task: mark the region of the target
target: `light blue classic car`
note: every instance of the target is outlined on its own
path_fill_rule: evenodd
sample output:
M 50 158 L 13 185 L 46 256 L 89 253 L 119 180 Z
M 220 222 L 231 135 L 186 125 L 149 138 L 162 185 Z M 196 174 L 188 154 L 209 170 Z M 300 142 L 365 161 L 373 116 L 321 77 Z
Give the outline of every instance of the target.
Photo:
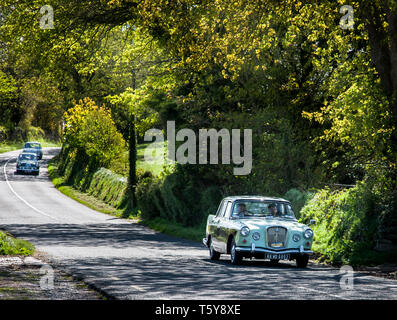
M 32 153 L 36 154 L 37 158 L 40 160 L 42 159 L 43 155 L 42 147 L 41 146 L 40 142 L 27 142 L 24 144 L 23 151 L 25 153 Z
M 17 174 L 22 173 L 32 173 L 36 175 L 39 175 L 40 169 L 40 165 L 37 158 L 37 155 L 33 153 L 22 153 L 17 157 L 16 172 Z
M 275 263 L 281 260 L 296 260 L 297 267 L 305 269 L 309 260 L 309 256 L 313 253 L 311 249 L 313 238 L 313 231 L 306 225 L 297 222 L 291 203 L 285 199 L 256 196 L 232 196 L 222 200 L 217 211 L 216 215 L 209 215 L 207 221 L 206 236 L 203 240 L 204 245 L 208 247 L 211 260 L 218 260 L 221 254 L 230 254 L 232 264 L 239 264 L 243 258 L 267 259 Z M 315 220 L 311 220 L 309 224 L 314 224 Z

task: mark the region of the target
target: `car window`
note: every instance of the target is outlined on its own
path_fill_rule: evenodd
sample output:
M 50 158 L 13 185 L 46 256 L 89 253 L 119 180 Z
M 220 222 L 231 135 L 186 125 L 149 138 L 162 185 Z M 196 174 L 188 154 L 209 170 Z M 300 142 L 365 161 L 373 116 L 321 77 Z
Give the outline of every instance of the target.
M 230 202 L 229 200 L 227 203 L 226 209 L 223 215 L 225 217 L 229 217 L 230 215 L 232 204 L 231 200 Z
M 220 205 L 217 212 L 216 217 L 220 217 L 223 216 L 224 212 L 227 202 L 223 200 Z
M 40 148 L 40 144 L 36 143 L 26 143 L 25 146 L 25 148 L 34 148 L 38 149 Z
M 295 215 L 291 205 L 289 203 L 278 201 L 271 201 L 249 200 L 239 200 L 235 202 L 233 209 L 233 216 L 242 218 L 259 217 L 270 217 L 291 218 L 295 219 Z M 270 209 L 273 204 L 277 209 L 275 214 L 272 213 L 275 212 Z M 239 215 L 239 208 L 240 206 L 242 211 Z
M 35 160 L 35 156 L 33 155 L 25 154 L 23 154 L 19 156 L 19 159 L 22 160 Z
M 291 205 L 287 204 L 286 206 L 285 204 L 285 208 L 286 212 L 285 213 L 286 215 L 290 215 L 295 216 L 295 214 Z

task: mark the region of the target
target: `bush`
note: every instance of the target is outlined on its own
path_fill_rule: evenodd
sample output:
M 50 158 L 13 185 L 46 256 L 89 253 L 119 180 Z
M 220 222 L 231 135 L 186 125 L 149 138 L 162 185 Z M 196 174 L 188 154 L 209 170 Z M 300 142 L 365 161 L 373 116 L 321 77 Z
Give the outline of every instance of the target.
M 118 157 L 123 154 L 125 145 L 122 135 L 118 131 L 109 111 L 102 107 L 96 106 L 94 101 L 86 97 L 83 101 L 81 100 L 65 113 L 65 123 L 64 142 L 71 150 L 75 150 L 79 154 L 85 154 L 88 162 L 97 168 L 102 167 L 110 168 L 114 161 L 117 161 Z
M 285 193 L 284 198 L 288 200 L 292 203 L 295 213 L 296 216 L 299 220 L 300 216 L 300 212 L 308 200 L 312 197 L 313 197 L 313 193 L 311 192 L 306 192 L 298 190 L 299 189 L 292 188 Z
M 390 203 L 385 194 L 377 194 L 374 190 L 374 184 L 361 182 L 351 189 L 335 191 L 328 189 L 324 189 L 317 192 L 313 197 L 301 210 L 301 218 L 302 222 L 306 222 L 310 219 L 315 219 L 317 223 L 313 228 L 314 232 L 314 238 L 313 249 L 323 255 L 323 259 L 332 263 L 339 264 L 352 264 L 352 265 L 384 262 L 385 254 L 375 251 L 377 241 L 386 235 L 383 231 L 384 225 L 383 217 L 388 216 L 395 210 L 390 208 Z M 395 253 L 391 252 L 386 257 L 395 256 Z
M 198 226 L 207 218 L 208 214 L 214 214 L 223 196 L 219 187 L 212 186 L 208 187 L 199 181 L 188 180 L 180 166 L 178 170 L 164 177 L 157 178 L 152 176 L 144 178 L 138 183 L 136 194 L 139 206 L 143 219 L 153 219 L 159 217 L 168 221 L 175 222 L 187 227 Z
M 15 128 L 11 128 L 9 132 L 9 139 L 13 141 L 25 141 L 26 139 L 26 133 L 24 129 L 20 127 L 13 127 Z
M 120 175 L 116 174 L 109 170 L 105 168 L 101 168 L 93 174 L 92 179 L 90 185 L 88 189 L 88 193 L 105 202 L 118 209 L 122 204 L 123 199 L 127 186 L 127 179 Z
M 28 140 L 32 141 L 33 140 L 37 140 L 44 139 L 45 135 L 45 134 L 44 130 L 39 127 L 35 127 L 31 126 L 27 131 L 26 135 L 27 139 Z
M 8 138 L 8 132 L 6 128 L 0 125 L 0 143 L 7 140 Z
M 136 196 L 141 213 L 142 219 L 152 219 L 156 217 L 160 217 L 161 213 L 164 208 L 162 201 L 160 190 L 161 186 L 161 179 L 154 177 L 146 177 L 139 182 L 136 189 Z

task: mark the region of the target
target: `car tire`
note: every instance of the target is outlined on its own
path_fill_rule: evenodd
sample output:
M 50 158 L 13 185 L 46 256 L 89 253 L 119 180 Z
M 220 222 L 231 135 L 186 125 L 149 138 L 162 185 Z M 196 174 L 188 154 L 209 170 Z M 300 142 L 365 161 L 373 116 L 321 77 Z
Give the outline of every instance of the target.
M 237 251 L 235 250 L 236 248 L 236 244 L 234 239 L 233 237 L 231 244 L 230 250 L 231 258 L 231 264 L 236 265 L 240 264 L 242 262 L 242 258 L 241 254 Z
M 309 256 L 307 255 L 304 255 L 296 257 L 296 264 L 298 268 L 306 268 L 309 260 Z
M 213 247 L 211 238 L 209 241 L 209 251 L 210 259 L 215 261 L 220 259 L 220 253 L 216 251 Z

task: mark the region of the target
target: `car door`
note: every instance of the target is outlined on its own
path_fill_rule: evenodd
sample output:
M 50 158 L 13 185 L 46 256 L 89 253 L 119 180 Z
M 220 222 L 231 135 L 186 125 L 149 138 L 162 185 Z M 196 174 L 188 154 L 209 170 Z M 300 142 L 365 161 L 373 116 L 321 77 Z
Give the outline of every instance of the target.
M 223 200 L 220 205 L 217 212 L 215 217 L 209 222 L 209 233 L 211 236 L 213 246 L 215 250 L 219 252 L 219 251 L 221 247 L 221 243 L 219 240 L 219 224 L 221 220 L 221 218 L 224 214 L 226 208 L 227 202 L 226 200 Z
M 217 239 L 219 248 L 219 252 L 226 253 L 227 249 L 227 244 L 229 233 L 230 217 L 232 206 L 232 201 L 227 201 L 224 212 L 223 212 L 222 216 L 220 216 L 218 225 L 217 230 Z

